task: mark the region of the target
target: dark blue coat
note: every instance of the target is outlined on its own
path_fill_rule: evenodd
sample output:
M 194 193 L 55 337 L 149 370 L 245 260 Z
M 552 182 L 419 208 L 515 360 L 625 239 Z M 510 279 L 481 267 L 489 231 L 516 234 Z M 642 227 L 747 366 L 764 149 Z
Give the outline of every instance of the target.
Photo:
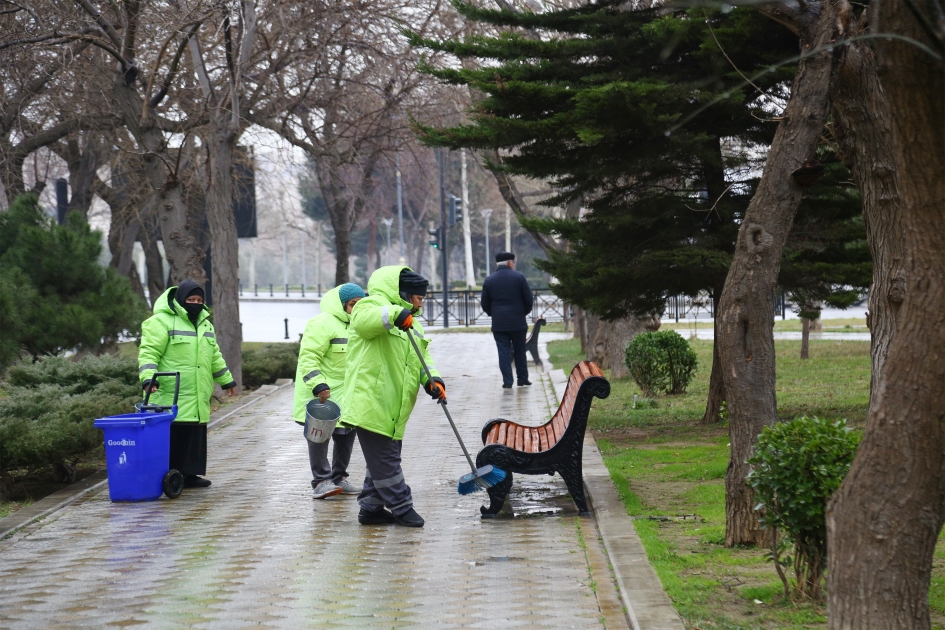
M 526 278 L 523 274 L 503 265 L 485 279 L 482 290 L 481 303 L 483 310 L 492 317 L 492 330 L 498 332 L 515 332 L 527 330 L 528 326 L 525 317 L 533 308 L 533 296 Z

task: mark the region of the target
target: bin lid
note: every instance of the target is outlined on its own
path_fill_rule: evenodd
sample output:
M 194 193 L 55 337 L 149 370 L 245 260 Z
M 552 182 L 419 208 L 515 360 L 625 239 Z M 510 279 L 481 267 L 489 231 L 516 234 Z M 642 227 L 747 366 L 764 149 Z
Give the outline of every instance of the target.
M 125 414 L 96 419 L 94 422 L 94 427 L 103 429 L 110 428 L 129 428 L 135 426 L 148 426 L 155 425 L 172 421 L 176 418 L 177 412 L 177 406 L 174 406 L 171 411 L 165 412 L 141 412 Z

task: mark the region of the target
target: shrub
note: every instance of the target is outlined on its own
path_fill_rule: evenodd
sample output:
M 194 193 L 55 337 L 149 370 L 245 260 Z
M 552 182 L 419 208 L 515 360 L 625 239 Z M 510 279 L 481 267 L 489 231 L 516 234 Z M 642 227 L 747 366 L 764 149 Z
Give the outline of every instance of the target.
M 112 357 L 87 357 L 75 363 L 55 356 L 32 363 L 22 362 L 12 367 L 5 389 L 9 395 L 0 399 L 0 477 L 20 469 L 30 472 L 65 463 L 100 445 L 102 440 L 101 432 L 94 428 L 93 422 L 97 418 L 133 411 L 133 404 L 141 399 L 141 391 L 137 381 L 137 367 L 134 361 Z
M 71 349 L 96 350 L 105 342 L 112 342 L 123 333 L 136 334 L 147 312 L 146 303 L 134 294 L 128 279 L 97 263 L 102 248 L 101 233 L 91 230 L 79 212 L 70 213 L 64 226 L 57 225 L 40 207 L 36 195 L 26 194 L 16 198 L 7 211 L 0 213 L 0 350 L 0 370 L 23 351 L 35 357 Z
M 640 387 L 645 397 L 650 397 L 660 393 L 679 394 L 685 392 L 697 369 L 697 356 L 686 340 L 673 330 L 641 333 L 628 342 L 625 354 L 625 361 L 631 376 Z
M 296 374 L 300 343 L 275 343 L 248 347 L 244 346 L 242 353 L 242 374 L 243 380 L 242 384 L 244 388 L 255 388 L 265 384 L 271 384 L 276 380 L 282 378 L 294 379 Z
M 822 581 L 827 558 L 826 511 L 827 501 L 839 486 L 849 469 L 860 438 L 848 429 L 844 420 L 833 421 L 817 418 L 802 417 L 793 421 L 766 427 L 758 438 L 754 456 L 747 462 L 753 467 L 747 481 L 755 491 L 763 526 L 783 530 L 793 543 L 793 564 L 796 580 L 795 593 L 804 598 L 822 600 Z M 786 595 L 790 595 L 789 584 L 781 569 L 782 562 L 775 531 L 772 557 L 785 588 Z

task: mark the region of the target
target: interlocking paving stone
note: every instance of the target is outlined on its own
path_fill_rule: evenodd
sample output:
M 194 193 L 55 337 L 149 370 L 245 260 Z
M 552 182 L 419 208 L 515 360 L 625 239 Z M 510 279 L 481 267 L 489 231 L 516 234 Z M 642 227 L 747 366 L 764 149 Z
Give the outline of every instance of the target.
M 209 436 L 209 489 L 186 489 L 179 499 L 133 504 L 111 504 L 105 491 L 72 505 L 0 548 L 0 628 L 154 627 L 167 628 L 317 627 L 558 628 L 602 628 L 602 610 L 577 533 L 577 513 L 560 478 L 516 476 L 509 509 L 493 521 L 480 521 L 478 508 L 487 498 L 484 493 L 458 496 L 455 483 L 469 469 L 441 410 L 422 392 L 408 427 L 403 451 L 405 475 L 413 491 L 416 509 L 427 521 L 424 529 L 358 525 L 356 498 L 342 495 L 323 501 L 311 500 L 306 450 L 300 428 L 290 420 L 293 388 L 287 387 L 234 417 Z M 550 416 L 546 380 L 533 377 L 534 387 L 503 390 L 491 335 L 436 334 L 430 349 L 447 383 L 451 411 L 473 455 L 481 445 L 480 429 L 487 420 L 498 416 L 537 426 Z M 611 577 L 594 574 L 602 601 L 617 597 Z M 593 519 L 579 519 L 588 545 L 601 554 Z M 363 479 L 364 461 L 357 446 L 352 459 L 352 479 Z

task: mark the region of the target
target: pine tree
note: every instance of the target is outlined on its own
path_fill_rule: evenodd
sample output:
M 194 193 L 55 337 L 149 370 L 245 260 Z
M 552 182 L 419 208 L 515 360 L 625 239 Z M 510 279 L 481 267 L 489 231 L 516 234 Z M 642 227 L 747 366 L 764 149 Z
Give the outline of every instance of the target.
M 668 296 L 707 291 L 714 299 L 721 295 L 741 220 L 751 199 L 776 125 L 771 120 L 771 102 L 784 98 L 794 71 L 778 63 L 797 54 L 797 37 L 749 9 L 733 9 L 729 13 L 696 9 L 625 10 L 625 3 L 604 0 L 569 10 L 535 14 L 480 10 L 467 5 L 457 5 L 466 17 L 508 31 L 494 37 L 469 37 L 466 41 L 416 41 L 416 44 L 452 54 L 465 61 L 460 69 L 431 69 L 430 72 L 453 84 L 464 85 L 485 95 L 471 113 L 471 123 L 442 130 L 417 125 L 427 143 L 455 148 L 501 149 L 508 153 L 501 167 L 510 173 L 550 181 L 559 193 L 544 204 L 561 206 L 579 197 L 587 210 L 581 219 L 532 219 L 529 227 L 567 239 L 568 251 L 551 251 L 548 260 L 536 262 L 559 281 L 555 291 L 569 301 L 611 320 L 631 314 L 660 313 Z M 829 296 L 869 284 L 869 259 L 852 243 L 863 243 L 865 236 L 855 190 L 826 177 L 813 188 L 796 222 L 803 237 L 793 239 L 782 266 L 782 283 L 787 290 Z M 832 172 L 846 170 L 837 162 Z

